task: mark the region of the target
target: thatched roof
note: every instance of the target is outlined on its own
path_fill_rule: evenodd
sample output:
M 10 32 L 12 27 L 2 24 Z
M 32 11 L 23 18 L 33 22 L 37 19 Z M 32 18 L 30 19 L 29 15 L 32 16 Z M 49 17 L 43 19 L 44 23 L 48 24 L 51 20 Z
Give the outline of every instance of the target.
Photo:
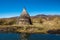
M 25 8 L 23 8 L 23 10 L 20 16 L 20 18 L 29 18 L 30 17 Z
M 19 18 L 18 23 L 21 24 L 32 24 L 30 17 L 25 8 L 23 8 L 23 10 Z

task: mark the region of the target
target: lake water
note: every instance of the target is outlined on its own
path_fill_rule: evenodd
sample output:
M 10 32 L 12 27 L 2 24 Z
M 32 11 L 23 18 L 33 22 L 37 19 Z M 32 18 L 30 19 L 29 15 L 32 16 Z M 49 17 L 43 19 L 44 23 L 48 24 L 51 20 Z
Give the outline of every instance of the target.
M 29 34 L 31 35 L 25 34 L 29 36 L 25 37 L 27 40 L 60 40 L 60 35 L 52 34 Z M 21 34 L 15 33 L 0 33 L 0 40 L 22 40 L 21 35 Z M 24 34 L 22 34 L 22 35 L 23 35 Z

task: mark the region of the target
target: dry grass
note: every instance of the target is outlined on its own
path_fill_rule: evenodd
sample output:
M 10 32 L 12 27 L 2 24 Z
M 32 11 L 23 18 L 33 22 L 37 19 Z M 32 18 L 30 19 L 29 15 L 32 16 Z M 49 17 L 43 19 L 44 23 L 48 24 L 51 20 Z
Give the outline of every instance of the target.
M 1 24 L 3 25 L 0 24 L 0 28 L 3 27 L 3 28 L 6 27 L 16 27 L 18 29 L 15 31 L 20 32 L 25 32 L 30 33 L 28 32 L 32 33 L 30 32 L 35 33 L 33 32 L 37 33 L 35 32 L 39 33 L 44 32 L 42 33 L 47 33 L 48 30 L 55 30 L 60 29 L 60 19 L 56 17 L 57 18 L 53 18 L 50 20 L 46 20 L 43 18 L 36 18 L 32 19 L 32 21 L 33 25 L 22 25 L 24 26 L 20 25 L 22 26 L 14 24 L 16 23 L 16 19 L 0 19 L 0 23 L 3 23 Z M 53 20 L 52 21 L 52 19 L 53 19 Z M 21 27 L 23 28 L 20 28 Z

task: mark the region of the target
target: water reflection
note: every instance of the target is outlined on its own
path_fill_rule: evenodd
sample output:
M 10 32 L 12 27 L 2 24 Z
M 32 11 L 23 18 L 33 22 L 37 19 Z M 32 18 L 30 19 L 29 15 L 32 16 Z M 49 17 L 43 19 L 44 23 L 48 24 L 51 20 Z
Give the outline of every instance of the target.
M 29 40 L 29 38 L 30 34 L 26 33 L 20 33 L 20 40 Z
M 60 40 L 60 33 L 59 35 L 57 34 L 58 35 L 54 34 L 33 34 L 21 33 L 0 33 L 0 40 Z
M 33 34 L 21 33 L 20 36 L 20 40 L 60 40 L 60 34 L 59 36 L 55 34 Z

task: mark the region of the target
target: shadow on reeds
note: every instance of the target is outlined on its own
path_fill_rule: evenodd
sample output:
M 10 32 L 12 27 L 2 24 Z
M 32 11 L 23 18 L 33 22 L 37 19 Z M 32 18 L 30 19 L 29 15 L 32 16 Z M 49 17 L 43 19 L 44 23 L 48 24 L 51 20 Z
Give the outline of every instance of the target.
M 48 30 L 47 33 L 52 34 L 60 34 L 60 29 L 55 29 L 57 30 Z

